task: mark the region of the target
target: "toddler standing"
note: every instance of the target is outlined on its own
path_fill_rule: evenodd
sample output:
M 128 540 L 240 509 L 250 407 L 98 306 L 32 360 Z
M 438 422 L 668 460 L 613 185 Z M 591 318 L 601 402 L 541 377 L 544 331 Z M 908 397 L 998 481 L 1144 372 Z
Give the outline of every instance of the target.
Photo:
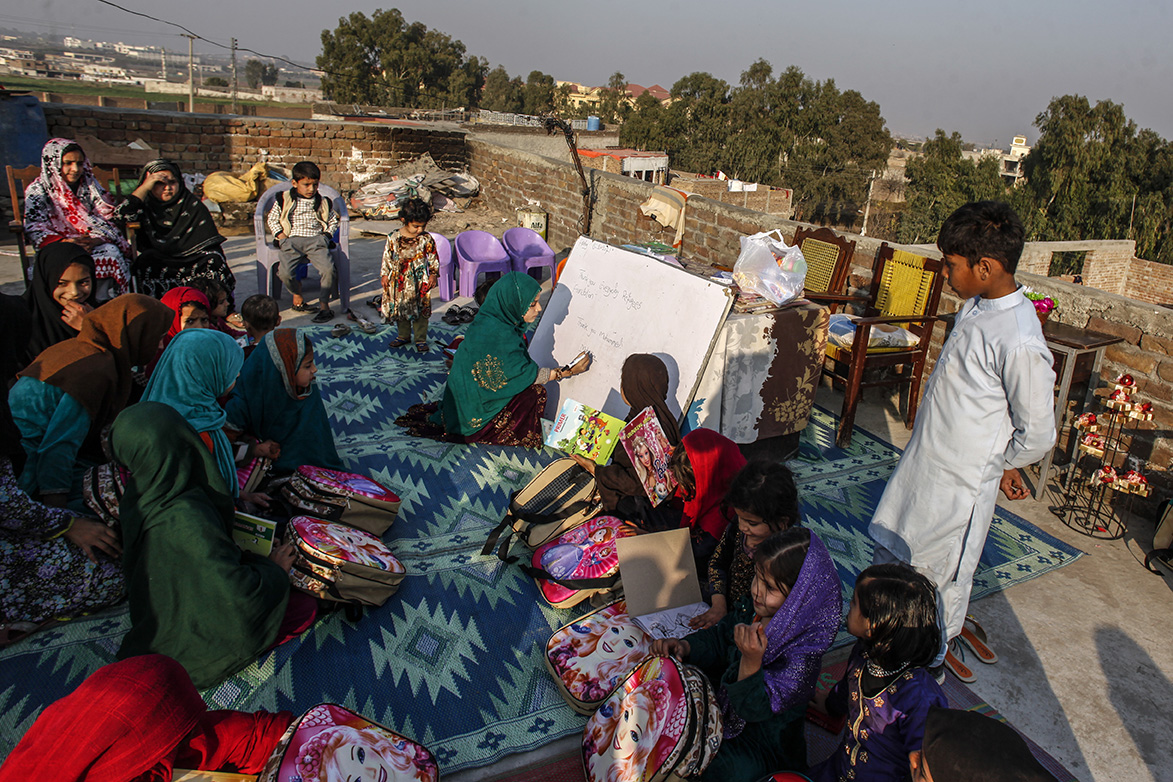
M 389 235 L 382 260 L 381 277 L 383 292 L 381 303 L 382 314 L 386 322 L 397 324 L 398 336 L 389 343 L 390 348 L 400 348 L 414 340 L 417 353 L 428 353 L 427 326 L 431 311 L 430 291 L 438 284 L 439 262 L 435 241 L 425 230 L 432 215 L 432 209 L 420 199 L 412 198 L 401 207 L 402 228 L 394 234 Z

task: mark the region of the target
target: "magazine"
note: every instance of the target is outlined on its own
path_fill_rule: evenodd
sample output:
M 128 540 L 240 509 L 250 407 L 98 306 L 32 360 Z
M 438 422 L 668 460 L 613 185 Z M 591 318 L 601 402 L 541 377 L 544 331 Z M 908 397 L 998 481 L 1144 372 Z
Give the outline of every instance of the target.
M 643 487 L 653 506 L 658 505 L 674 493 L 677 485 L 675 477 L 668 466 L 673 447 L 667 439 L 653 409 L 647 406 L 620 432 L 619 439 L 629 456 Z
M 624 425 L 623 421 L 571 399 L 565 399 L 560 407 L 552 429 L 545 439 L 545 444 L 570 454 L 579 454 L 599 464 L 606 464 L 618 442 L 618 436 Z

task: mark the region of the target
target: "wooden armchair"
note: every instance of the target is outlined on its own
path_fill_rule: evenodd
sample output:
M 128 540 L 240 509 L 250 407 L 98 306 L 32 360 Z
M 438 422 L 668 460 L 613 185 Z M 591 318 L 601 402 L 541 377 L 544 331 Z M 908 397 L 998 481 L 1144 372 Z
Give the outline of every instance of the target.
M 28 241 L 24 228 L 24 194 L 28 186 L 40 176 L 41 166 L 32 165 L 22 168 L 5 167 L 13 212 L 13 219 L 8 222 L 9 231 L 16 236 L 22 272 L 26 285 L 30 282 L 32 265 L 26 246 Z M 93 167 L 94 176 L 107 191 L 116 194 L 120 192 L 120 180 L 118 168 L 105 169 Z M 138 224 L 129 224 L 127 228 L 128 238 L 131 242 L 131 255 L 134 256 L 133 233 Z M 115 195 L 115 199 L 119 200 L 121 196 Z
M 818 303 L 827 305 L 834 313 L 842 302 L 826 296 L 838 297 L 843 294 L 847 283 L 856 243 L 838 235 L 826 227 L 804 228 L 796 229 L 793 244 L 800 247 L 807 264 L 806 297 Z
M 943 285 L 942 262 L 893 248 L 884 242 L 876 255 L 869 295 L 865 297 L 835 296 L 840 302 L 861 301 L 865 304 L 864 316 L 857 321 L 852 347 L 846 350 L 828 341 L 824 372 L 845 386 L 844 401 L 836 443 L 842 448 L 850 444 L 856 409 L 864 387 L 910 384 L 906 427 L 912 429 L 917 410 L 922 376 Z M 867 347 L 872 327 L 880 324 L 893 324 L 903 327 L 919 338 L 914 347 Z

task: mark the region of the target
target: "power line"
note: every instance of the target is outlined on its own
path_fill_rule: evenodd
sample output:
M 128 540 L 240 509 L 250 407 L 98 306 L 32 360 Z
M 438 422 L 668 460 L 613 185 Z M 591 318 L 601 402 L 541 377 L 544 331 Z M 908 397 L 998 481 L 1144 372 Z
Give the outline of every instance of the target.
M 83 24 L 59 22 L 50 22 L 6 14 L 0 14 L 0 22 L 17 23 L 30 26 L 56 30 L 60 30 L 66 27 L 73 29 L 102 32 L 142 35 L 162 35 L 180 37 L 177 33 L 163 33 L 156 31 L 134 30 Z
M 109 0 L 98 0 L 98 2 L 118 9 L 124 12 L 178 28 L 194 38 L 226 50 L 233 50 L 233 46 L 221 43 L 205 37 L 180 24 L 127 8 Z M 300 69 L 337 76 L 338 75 L 321 69 L 301 64 L 280 56 L 263 53 L 249 48 L 236 46 L 234 50 L 246 52 L 262 57 L 287 63 Z

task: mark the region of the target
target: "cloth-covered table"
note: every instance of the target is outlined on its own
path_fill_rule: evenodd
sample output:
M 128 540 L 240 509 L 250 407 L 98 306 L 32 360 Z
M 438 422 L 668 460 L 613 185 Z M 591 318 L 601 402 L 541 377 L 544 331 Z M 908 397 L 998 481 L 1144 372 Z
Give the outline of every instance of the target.
M 786 309 L 758 314 L 730 314 L 717 335 L 687 417 L 688 428 L 708 427 L 739 443 L 750 443 L 761 439 L 800 432 L 807 425 L 824 360 L 829 314 L 826 308 L 807 302 Z

